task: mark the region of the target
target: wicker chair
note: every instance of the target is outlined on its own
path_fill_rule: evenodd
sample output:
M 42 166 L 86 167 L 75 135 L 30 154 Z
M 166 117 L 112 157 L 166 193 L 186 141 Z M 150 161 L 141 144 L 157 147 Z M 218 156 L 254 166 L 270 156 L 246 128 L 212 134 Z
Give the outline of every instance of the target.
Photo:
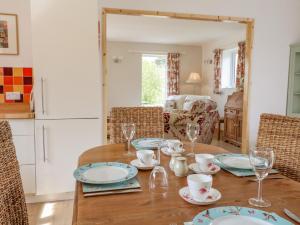
M 300 119 L 298 118 L 268 114 L 262 114 L 260 120 L 260 125 L 258 134 L 257 147 L 269 147 L 274 149 L 275 153 L 275 163 L 274 167 L 278 169 L 280 172 L 288 177 L 297 181 L 300 181 Z
M 20 174 L 19 167 L 13 142 L 10 127 L 7 121 L 0 121 L 0 224 L 7 225 L 28 225 L 28 218 L 23 189 Z
M 156 137 L 160 138 L 163 137 L 164 128 L 163 117 L 163 107 L 114 107 L 111 112 L 110 135 L 110 143 L 122 143 L 126 142 L 126 140 L 122 133 L 121 124 L 129 122 L 135 123 L 136 127 L 136 132 L 134 138 L 149 137 Z

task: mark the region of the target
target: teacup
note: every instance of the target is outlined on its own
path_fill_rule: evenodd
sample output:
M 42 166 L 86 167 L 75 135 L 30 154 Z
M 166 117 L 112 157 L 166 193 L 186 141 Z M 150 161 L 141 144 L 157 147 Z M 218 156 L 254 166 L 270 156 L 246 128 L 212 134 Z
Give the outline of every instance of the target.
M 195 157 L 195 159 L 197 163 L 200 170 L 204 172 L 209 171 L 210 171 L 210 170 L 214 165 L 214 155 L 208 154 L 196 154 Z
M 155 159 L 155 156 L 154 151 L 150 150 L 140 150 L 136 152 L 137 157 L 140 161 L 141 163 L 145 165 L 150 166 L 153 164 L 153 159 Z
M 213 180 L 211 175 L 197 174 L 192 174 L 194 175 L 189 175 L 187 178 L 188 185 L 190 193 L 193 199 L 196 201 L 202 202 L 206 200 L 209 194 L 212 187 L 212 180 Z
M 168 140 L 168 147 L 170 150 L 170 151 L 175 153 L 178 152 L 182 152 L 183 148 L 183 143 L 179 140 L 174 139 L 172 140 Z

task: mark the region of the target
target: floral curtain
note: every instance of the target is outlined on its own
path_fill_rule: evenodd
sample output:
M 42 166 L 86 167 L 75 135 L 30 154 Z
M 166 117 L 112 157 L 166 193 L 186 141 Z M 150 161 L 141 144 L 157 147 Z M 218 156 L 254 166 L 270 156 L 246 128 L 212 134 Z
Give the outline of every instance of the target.
M 215 49 L 214 52 L 214 93 L 216 94 L 220 94 L 221 92 L 221 74 L 222 56 L 222 49 Z
M 180 55 L 179 53 L 168 53 L 168 88 L 167 92 L 168 96 L 173 95 L 178 95 L 179 93 L 179 77 Z
M 239 42 L 238 45 L 238 60 L 237 64 L 236 81 L 236 88 L 240 90 L 243 90 L 244 85 L 245 69 L 245 61 L 246 43 L 244 42 Z

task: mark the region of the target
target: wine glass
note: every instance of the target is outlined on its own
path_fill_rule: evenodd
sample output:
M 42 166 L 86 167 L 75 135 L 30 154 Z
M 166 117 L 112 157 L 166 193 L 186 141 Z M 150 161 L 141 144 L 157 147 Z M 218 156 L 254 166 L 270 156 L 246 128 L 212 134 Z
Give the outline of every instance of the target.
M 149 189 L 151 193 L 165 196 L 167 194 L 168 188 L 168 176 L 166 170 L 161 166 L 155 166 L 150 175 L 149 180 Z
M 123 134 L 127 140 L 127 155 L 130 156 L 134 155 L 134 154 L 130 152 L 130 149 L 131 141 L 135 134 L 135 124 L 133 123 L 122 123 L 121 126 Z
M 198 133 L 199 135 L 200 128 L 199 124 L 195 123 L 188 123 L 186 128 L 187 132 L 187 135 L 189 139 L 191 142 L 192 147 L 191 152 L 191 153 L 187 155 L 192 156 L 196 155 L 195 154 L 194 149 L 195 145 L 195 141 L 197 140 Z
M 258 181 L 258 196 L 255 198 L 250 198 L 249 200 L 249 204 L 258 207 L 267 207 L 271 206 L 271 202 L 267 200 L 262 198 L 262 180 L 267 177 L 273 166 L 275 157 L 274 155 L 274 151 L 270 148 L 252 148 L 254 149 L 250 149 L 249 156 L 250 162 L 252 166 Z

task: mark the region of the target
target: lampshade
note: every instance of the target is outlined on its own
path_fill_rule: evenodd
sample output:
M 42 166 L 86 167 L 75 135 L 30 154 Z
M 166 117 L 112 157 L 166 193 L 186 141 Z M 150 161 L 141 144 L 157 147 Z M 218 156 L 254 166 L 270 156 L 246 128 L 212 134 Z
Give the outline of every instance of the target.
M 200 83 L 202 79 L 201 78 L 200 74 L 195 72 L 191 72 L 193 73 L 190 73 L 189 77 L 186 81 L 186 83 L 194 84 L 199 83 Z

